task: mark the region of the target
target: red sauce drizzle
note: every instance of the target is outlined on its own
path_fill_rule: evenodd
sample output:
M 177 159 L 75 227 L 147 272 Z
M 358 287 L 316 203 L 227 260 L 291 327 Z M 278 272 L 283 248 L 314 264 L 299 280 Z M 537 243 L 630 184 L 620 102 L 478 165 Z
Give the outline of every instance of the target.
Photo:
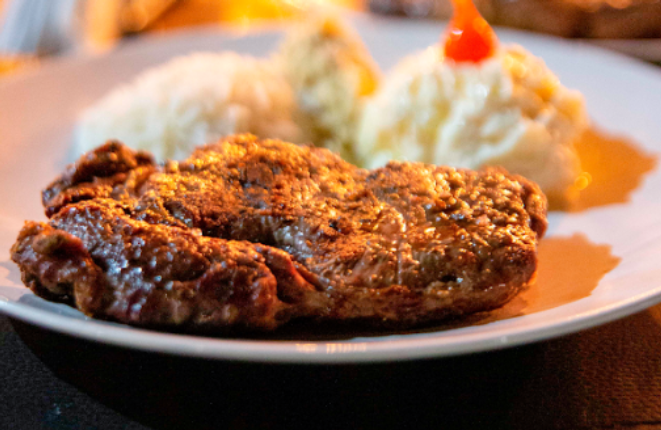
M 493 53 L 497 44 L 497 39 L 493 30 L 479 12 L 475 6 L 472 0 L 452 0 L 454 4 L 454 16 L 450 23 L 446 37 L 444 49 L 446 58 L 452 59 L 457 62 L 471 62 L 476 63 L 490 57 Z

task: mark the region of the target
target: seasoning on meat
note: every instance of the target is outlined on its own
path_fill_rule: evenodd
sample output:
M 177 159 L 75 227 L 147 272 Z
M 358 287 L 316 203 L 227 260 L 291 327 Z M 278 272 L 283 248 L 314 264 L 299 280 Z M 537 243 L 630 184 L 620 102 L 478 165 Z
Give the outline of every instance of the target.
M 155 165 L 147 153 L 135 152 L 113 141 L 82 157 L 42 193 L 49 222 L 27 222 L 12 249 L 12 258 L 20 267 L 25 284 L 41 297 L 71 304 L 87 315 L 146 327 L 214 331 L 241 329 L 274 329 L 297 317 L 321 321 L 351 321 L 400 329 L 502 306 L 530 283 L 536 270 L 536 246 L 546 227 L 546 199 L 533 182 L 497 169 L 486 169 L 479 172 L 397 161 L 375 170 L 359 169 L 325 149 L 298 146 L 275 140 L 259 140 L 251 135 L 236 135 L 198 149 L 186 161 Z

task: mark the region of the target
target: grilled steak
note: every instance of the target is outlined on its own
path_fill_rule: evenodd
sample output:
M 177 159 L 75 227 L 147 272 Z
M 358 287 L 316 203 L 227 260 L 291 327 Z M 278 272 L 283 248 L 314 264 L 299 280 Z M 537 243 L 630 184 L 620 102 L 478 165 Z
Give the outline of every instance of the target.
M 353 321 L 393 327 L 405 327 L 491 309 L 507 302 L 531 281 L 536 269 L 536 244 L 546 228 L 546 200 L 537 187 L 529 181 L 494 168 L 478 172 L 397 161 L 369 172 L 347 163 L 328 151 L 240 134 L 199 149 L 186 161 L 156 165 L 148 154 L 133 151 L 113 141 L 84 156 L 42 193 L 49 222 L 27 222 L 12 250 L 12 259 L 20 266 L 25 284 L 40 296 L 74 305 L 87 315 L 148 327 L 212 330 L 235 329 L 273 329 L 296 317 L 322 321 Z

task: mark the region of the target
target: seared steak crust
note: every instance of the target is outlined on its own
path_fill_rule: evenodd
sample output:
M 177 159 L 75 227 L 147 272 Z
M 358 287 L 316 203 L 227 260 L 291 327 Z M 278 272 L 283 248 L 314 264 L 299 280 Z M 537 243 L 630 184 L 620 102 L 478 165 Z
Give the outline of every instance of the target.
M 478 172 L 414 163 L 393 162 L 383 168 L 367 171 L 348 164 L 327 150 L 238 135 L 196 150 L 188 160 L 157 166 L 150 157 L 113 141 L 82 157 L 42 193 L 49 223 L 27 222 L 12 250 L 12 259 L 20 266 L 25 284 L 42 297 L 71 303 L 88 315 L 144 326 L 213 329 L 234 328 L 274 329 L 293 318 L 306 317 L 318 320 L 352 320 L 387 326 L 404 327 L 490 309 L 506 303 L 530 282 L 536 269 L 536 244 L 546 228 L 546 200 L 534 183 L 494 168 Z

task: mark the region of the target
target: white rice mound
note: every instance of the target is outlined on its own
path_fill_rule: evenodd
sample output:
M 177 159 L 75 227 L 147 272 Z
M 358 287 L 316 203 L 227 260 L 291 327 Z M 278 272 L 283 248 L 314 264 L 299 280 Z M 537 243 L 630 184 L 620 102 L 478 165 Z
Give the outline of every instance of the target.
M 116 139 L 135 149 L 150 151 L 159 160 L 186 158 L 196 146 L 214 141 L 225 135 L 244 132 L 250 132 L 264 138 L 278 138 L 293 142 L 302 142 L 307 139 L 296 123 L 297 107 L 293 90 L 277 66 L 272 61 L 243 56 L 230 52 L 216 53 L 198 53 L 176 58 L 165 64 L 143 72 L 130 83 L 116 88 L 84 112 L 78 122 L 75 137 L 75 150 L 79 153 L 89 151 L 111 139 Z

